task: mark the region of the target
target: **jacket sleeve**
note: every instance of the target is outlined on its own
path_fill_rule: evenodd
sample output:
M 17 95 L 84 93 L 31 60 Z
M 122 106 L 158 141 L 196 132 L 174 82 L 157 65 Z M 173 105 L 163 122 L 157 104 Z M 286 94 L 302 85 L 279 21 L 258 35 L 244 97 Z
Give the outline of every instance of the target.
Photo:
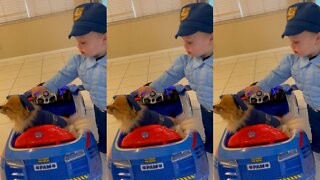
M 281 62 L 276 69 L 272 70 L 272 72 L 260 82 L 259 81 L 258 85 L 263 91 L 270 91 L 271 89 L 272 88 L 284 82 L 289 78 L 292 76 L 291 71 L 291 70 L 293 63 L 294 55 L 289 55 L 285 57 L 284 57 Z
M 150 86 L 154 87 L 157 91 L 161 92 L 162 91 L 166 88 L 172 85 L 173 85 L 185 77 L 185 71 L 184 71 L 187 64 L 187 62 L 186 55 L 182 55 L 177 58 L 172 66 L 167 70 L 157 79 L 150 84 Z
M 44 86 L 48 88 L 51 91 L 55 91 L 63 86 L 68 84 L 78 77 L 78 68 L 80 64 L 80 56 L 73 56 L 63 68 L 53 77 L 49 80 L 44 83 Z

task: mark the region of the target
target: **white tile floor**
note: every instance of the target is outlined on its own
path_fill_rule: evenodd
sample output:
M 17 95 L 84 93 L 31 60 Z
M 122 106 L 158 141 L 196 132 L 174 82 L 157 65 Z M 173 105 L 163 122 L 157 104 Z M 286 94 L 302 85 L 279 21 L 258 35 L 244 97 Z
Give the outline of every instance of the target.
M 4 103 L 7 95 L 16 94 L 21 94 L 40 83 L 47 80 L 53 76 L 59 69 L 63 67 L 66 62 L 73 55 L 79 52 L 75 49 L 70 49 L 66 50 L 62 50 L 53 52 L 46 52 L 39 54 L 25 56 L 16 58 L 0 60 L 0 104 Z M 1 134 L 0 142 L 0 149 L 1 155 L 5 145 L 6 141 L 11 129 L 12 125 L 6 115 L 0 114 L 0 136 Z M 83 95 L 86 106 L 87 112 L 87 118 L 91 120 L 90 129 L 94 134 L 97 138 L 97 132 L 94 117 L 93 105 L 92 104 L 88 93 L 84 91 Z M 104 160 L 103 162 L 104 170 L 106 170 L 106 159 L 104 154 L 102 158 Z M 77 79 L 71 83 L 77 84 L 81 84 L 81 80 Z M 103 179 L 106 179 L 105 173 Z
M 219 59 L 215 59 L 214 66 L 214 103 L 218 103 L 220 95 L 225 94 L 235 93 L 254 82 L 258 81 L 265 77 L 271 70 L 277 66 L 282 57 L 290 52 L 290 49 L 286 48 L 282 48 L 281 50 L 278 49 L 266 52 L 261 52 L 253 53 L 249 55 L 243 55 L 238 57 L 234 57 Z M 214 114 L 214 153 L 216 150 L 226 124 L 224 122 L 219 115 Z M 303 99 L 301 92 L 297 91 L 296 90 L 296 94 L 301 113 L 301 117 L 305 120 L 302 128 L 305 130 L 310 138 L 310 130 L 307 118 L 306 104 Z M 320 166 L 320 160 L 317 156 L 316 164 L 316 168 L 319 172 Z M 286 83 L 290 84 L 294 84 L 294 79 L 289 79 Z M 315 179 L 320 179 L 320 174 L 318 171 Z
M 163 52 L 155 53 L 151 55 L 148 55 L 131 58 L 130 57 L 119 60 L 108 60 L 107 67 L 107 102 L 110 103 L 112 102 L 112 96 L 120 94 L 128 94 L 146 83 L 154 80 L 160 76 L 170 66 L 177 56 L 185 52 L 182 48 L 177 50 L 170 50 Z M 119 124 L 112 115 L 107 115 L 107 130 L 108 134 L 107 141 L 107 150 L 110 150 L 115 136 L 119 126 Z M 194 112 L 194 117 L 197 121 L 196 122 L 196 127 L 203 136 L 203 129 L 201 121 L 200 109 L 194 91 L 189 93 Z M 187 79 L 183 79 L 178 83 L 183 84 L 187 84 Z M 212 161 L 210 161 L 211 165 L 210 167 L 212 170 Z

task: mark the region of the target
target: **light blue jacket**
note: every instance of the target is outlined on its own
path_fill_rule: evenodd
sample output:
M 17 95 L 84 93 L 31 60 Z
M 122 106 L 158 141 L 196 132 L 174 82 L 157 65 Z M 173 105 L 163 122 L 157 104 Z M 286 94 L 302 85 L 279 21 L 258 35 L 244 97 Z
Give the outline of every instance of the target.
M 268 91 L 272 88 L 282 83 L 288 79 L 288 78 L 293 77 L 298 88 L 298 89 L 302 91 L 305 100 L 308 105 L 315 109 L 320 110 L 320 56 L 316 57 L 310 61 L 309 58 L 304 57 L 300 57 L 294 54 L 290 54 L 284 58 L 276 69 L 272 71 L 269 75 L 258 84 L 264 91 Z
M 158 91 L 162 92 L 166 87 L 173 85 L 185 77 L 189 82 L 190 87 L 196 92 L 197 98 L 200 104 L 210 111 L 213 107 L 213 56 L 210 57 L 204 61 L 200 58 L 192 57 L 188 55 L 180 55 L 176 60 L 172 66 L 159 78 L 149 85 L 153 87 Z
M 43 85 L 51 91 L 55 91 L 63 86 L 68 84 L 78 77 L 80 78 L 86 90 L 89 91 L 90 97 L 93 103 L 100 109 L 105 110 L 106 108 L 106 56 L 97 61 L 95 58 L 90 58 L 80 55 L 74 55 L 68 62 L 63 69 L 62 69 L 52 78 Z

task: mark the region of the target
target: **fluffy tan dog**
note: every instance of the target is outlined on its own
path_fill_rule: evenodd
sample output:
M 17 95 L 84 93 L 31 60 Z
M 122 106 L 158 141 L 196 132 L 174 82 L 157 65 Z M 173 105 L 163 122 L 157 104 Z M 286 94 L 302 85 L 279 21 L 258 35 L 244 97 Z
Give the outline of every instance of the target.
M 76 115 L 72 115 L 71 117 L 67 118 L 63 118 L 55 115 L 47 111 L 43 111 L 39 106 L 35 105 L 28 101 L 25 97 L 17 95 L 13 95 L 8 98 L 8 102 L 0 107 L 0 113 L 7 115 L 10 120 L 14 122 L 13 130 L 18 133 L 20 133 L 32 127 L 47 124 L 51 124 L 56 125 L 67 130 L 72 133 L 75 137 L 79 137 L 82 134 L 83 130 L 87 125 L 84 119 L 80 118 Z
M 272 116 L 261 111 L 254 109 L 253 106 L 245 104 L 242 100 L 236 100 L 234 95 L 222 95 L 220 103 L 214 105 L 213 109 L 214 113 L 219 114 L 227 123 L 227 131 L 234 132 L 246 126 L 258 124 L 267 124 L 274 127 L 279 129 L 286 133 L 290 138 L 292 134 L 292 130 L 296 128 L 300 127 L 301 120 L 289 113 L 280 118 L 278 117 Z
M 167 127 L 176 131 L 184 138 L 189 129 L 194 129 L 194 121 L 191 119 L 185 119 L 182 114 L 175 118 L 166 117 L 154 111 L 147 110 L 147 107 L 139 104 L 130 96 L 120 95 L 115 97 L 113 103 L 107 106 L 107 112 L 115 117 L 119 121 L 121 122 L 120 126 L 120 130 L 127 133 L 138 127 L 143 126 L 154 124 L 159 124 Z

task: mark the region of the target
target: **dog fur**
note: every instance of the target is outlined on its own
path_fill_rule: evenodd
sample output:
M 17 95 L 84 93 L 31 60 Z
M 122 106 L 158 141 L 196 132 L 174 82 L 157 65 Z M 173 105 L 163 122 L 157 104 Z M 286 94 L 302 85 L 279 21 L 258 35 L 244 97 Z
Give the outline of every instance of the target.
M 214 105 L 213 109 L 214 113 L 219 114 L 227 123 L 227 127 L 226 127 L 229 132 L 235 132 L 241 128 L 247 126 L 249 120 L 247 119 L 251 113 L 255 110 L 256 111 L 252 105 L 247 105 L 248 109 L 243 111 L 240 107 L 235 103 L 234 98 L 232 95 L 225 95 L 221 97 L 220 103 Z M 277 128 L 281 130 L 285 133 L 290 137 L 292 136 L 294 128 L 295 129 L 301 127 L 301 123 L 302 121 L 291 113 L 289 111 L 289 113 L 280 118 L 281 117 L 277 117 L 273 116 L 274 117 L 280 121 L 280 126 L 276 127 Z
M 128 133 L 129 132 L 134 128 L 141 126 L 140 123 L 142 117 L 145 111 L 150 111 L 146 106 L 139 104 L 141 108 L 141 110 L 137 111 L 133 108 L 129 104 L 125 95 L 120 95 L 116 97 L 115 98 L 113 102 L 113 103 L 107 106 L 107 112 L 115 117 L 121 123 L 120 126 L 120 131 Z M 184 115 L 182 114 L 181 114 L 175 118 L 167 117 L 172 120 L 174 126 L 170 128 L 174 130 L 179 133 L 182 137 L 185 137 L 189 130 L 194 128 L 194 120 L 192 119 L 186 119 Z
M 34 110 L 32 111 L 28 111 L 23 105 L 18 95 L 13 95 L 8 98 L 7 103 L 1 106 L 0 107 L 0 113 L 7 115 L 8 118 L 14 123 L 13 130 L 18 133 L 21 133 L 29 128 L 34 126 L 33 123 L 34 119 L 39 112 L 42 111 L 40 107 L 36 105 L 32 105 L 34 106 Z M 77 115 L 75 114 L 68 118 L 61 117 L 67 122 L 67 126 L 64 129 L 68 130 L 71 133 L 77 138 L 78 137 L 82 134 L 85 127 L 88 127 L 86 122 L 88 121 L 83 118 L 81 118 Z

